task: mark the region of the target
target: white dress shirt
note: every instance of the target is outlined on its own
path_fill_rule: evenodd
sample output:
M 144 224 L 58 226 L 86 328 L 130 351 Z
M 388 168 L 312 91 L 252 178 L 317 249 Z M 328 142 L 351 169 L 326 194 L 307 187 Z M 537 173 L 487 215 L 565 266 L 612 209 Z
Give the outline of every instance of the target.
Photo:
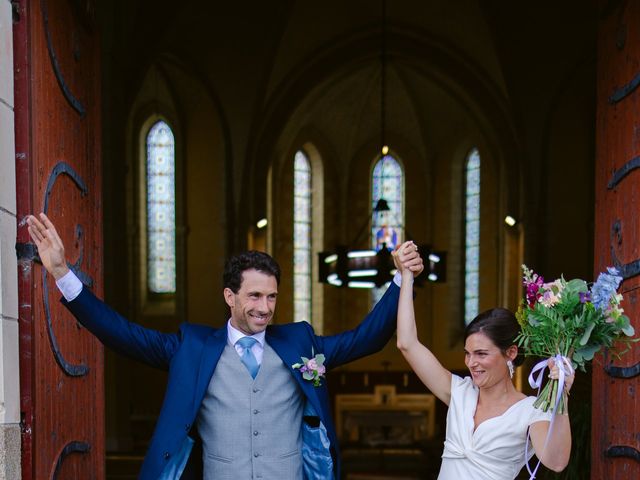
M 248 335 L 235 328 L 231 323 L 231 319 L 229 319 L 227 323 L 227 336 L 228 344 L 234 347 L 240 357 L 244 352 L 244 348 L 237 344 L 238 340 Z M 263 331 L 250 336 L 256 340 L 256 343 L 250 348 L 256 360 L 258 365 L 260 365 L 263 357 L 265 338 L 265 331 Z
M 81 293 L 83 286 L 82 282 L 78 278 L 73 272 L 70 270 L 62 277 L 55 282 L 59 290 L 67 301 L 67 302 L 71 302 L 73 300 Z

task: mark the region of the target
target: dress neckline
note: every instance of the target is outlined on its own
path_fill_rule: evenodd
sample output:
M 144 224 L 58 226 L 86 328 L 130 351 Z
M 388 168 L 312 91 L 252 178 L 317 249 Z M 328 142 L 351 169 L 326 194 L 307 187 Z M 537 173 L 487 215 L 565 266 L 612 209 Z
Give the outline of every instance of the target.
M 473 409 L 471 417 L 472 429 L 472 435 L 475 435 L 479 428 L 486 423 L 492 420 L 501 418 L 505 417 L 508 413 L 530 397 L 526 396 L 510 405 L 505 411 L 498 415 L 491 417 L 487 418 L 481 422 L 476 426 L 474 419 L 478 404 L 479 398 L 479 389 L 475 399 L 475 405 Z

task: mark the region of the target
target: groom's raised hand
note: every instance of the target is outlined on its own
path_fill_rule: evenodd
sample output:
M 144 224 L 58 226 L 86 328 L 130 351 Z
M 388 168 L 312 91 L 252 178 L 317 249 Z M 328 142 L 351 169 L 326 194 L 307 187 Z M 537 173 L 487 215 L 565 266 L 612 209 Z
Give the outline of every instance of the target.
M 64 276 L 69 270 L 66 262 L 63 242 L 60 238 L 53 224 L 44 213 L 40 213 L 40 220 L 31 214 L 27 218 L 28 230 L 31 237 L 37 247 L 40 258 L 47 271 L 57 280 Z

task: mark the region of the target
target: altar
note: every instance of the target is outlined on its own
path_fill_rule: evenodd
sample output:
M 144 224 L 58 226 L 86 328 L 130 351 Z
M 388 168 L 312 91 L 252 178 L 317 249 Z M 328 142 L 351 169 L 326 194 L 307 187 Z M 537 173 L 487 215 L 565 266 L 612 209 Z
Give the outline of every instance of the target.
M 386 471 L 400 472 L 404 471 L 409 475 L 413 472 L 425 472 L 428 459 L 429 440 L 435 436 L 435 416 L 436 400 L 433 394 L 397 393 L 395 385 L 376 385 L 373 393 L 351 394 L 336 394 L 335 412 L 337 432 L 340 441 L 346 478 L 356 478 L 359 472 L 378 472 L 382 474 Z

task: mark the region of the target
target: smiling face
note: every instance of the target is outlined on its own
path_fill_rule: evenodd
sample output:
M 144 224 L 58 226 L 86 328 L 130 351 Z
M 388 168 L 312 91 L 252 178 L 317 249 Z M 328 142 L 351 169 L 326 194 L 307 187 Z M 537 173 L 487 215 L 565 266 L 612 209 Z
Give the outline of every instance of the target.
M 492 340 L 483 333 L 479 332 L 468 336 L 465 343 L 465 363 L 470 372 L 474 384 L 480 388 L 486 388 L 491 387 L 504 380 L 509 380 L 509 376 L 507 364 L 507 360 L 513 360 L 517 354 L 517 348 L 515 345 L 511 347 L 504 353 L 494 344 Z
M 248 335 L 252 335 L 264 331 L 272 319 L 276 305 L 277 291 L 277 281 L 275 277 L 253 269 L 242 271 L 242 282 L 237 294 L 229 288 L 224 288 L 224 298 L 231 311 L 231 324 L 237 329 Z

